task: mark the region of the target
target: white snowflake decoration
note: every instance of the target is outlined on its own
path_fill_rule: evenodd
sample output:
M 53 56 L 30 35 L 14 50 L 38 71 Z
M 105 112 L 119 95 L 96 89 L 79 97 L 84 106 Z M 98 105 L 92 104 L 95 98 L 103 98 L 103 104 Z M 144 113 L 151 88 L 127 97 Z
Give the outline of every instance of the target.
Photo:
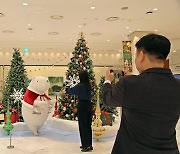
M 9 95 L 14 99 L 14 103 L 21 101 L 23 99 L 23 95 L 24 97 L 22 90 L 23 90 L 22 87 L 19 91 L 14 88 L 14 91 L 12 95 Z
M 69 80 L 66 80 L 67 84 L 67 87 L 70 87 L 71 88 L 78 84 L 80 81 L 79 82 L 79 77 L 74 74 L 73 77 L 69 76 Z

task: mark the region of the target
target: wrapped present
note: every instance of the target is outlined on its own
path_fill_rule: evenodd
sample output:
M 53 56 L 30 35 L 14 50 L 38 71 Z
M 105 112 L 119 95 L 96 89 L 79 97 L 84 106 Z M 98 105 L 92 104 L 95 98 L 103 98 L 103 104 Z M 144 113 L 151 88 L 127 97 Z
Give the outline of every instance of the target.
M 101 116 L 102 124 L 103 126 L 108 125 L 112 126 L 113 124 L 114 118 L 112 113 L 109 113 L 105 111 L 101 111 Z
M 19 115 L 18 114 L 17 110 L 13 108 L 11 109 L 10 110 L 11 114 L 10 115 L 10 119 L 12 123 L 14 123 L 18 122 Z M 6 122 L 6 114 L 4 114 L 4 122 Z

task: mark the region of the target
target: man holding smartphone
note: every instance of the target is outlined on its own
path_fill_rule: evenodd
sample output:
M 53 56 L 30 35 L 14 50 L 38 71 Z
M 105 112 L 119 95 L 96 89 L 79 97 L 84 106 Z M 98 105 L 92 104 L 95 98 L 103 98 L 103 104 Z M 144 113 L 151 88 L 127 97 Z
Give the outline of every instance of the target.
M 112 152 L 112 154 L 179 154 L 176 137 L 176 133 L 175 128 L 179 118 L 180 112 L 180 82 L 174 78 L 170 69 L 163 68 L 164 62 L 169 54 L 171 45 L 169 40 L 165 37 L 161 35 L 154 34 L 150 34 L 141 38 L 135 45 L 137 50 L 136 55 L 135 61 L 136 67 L 140 74 L 136 76 L 132 75 L 121 77 L 119 82 L 117 82 L 112 88 L 111 82 L 114 78 L 114 73 L 110 69 L 106 71 L 105 82 L 103 88 L 103 99 L 106 105 L 113 107 L 122 107 L 122 114 L 120 128 L 119 128 Z

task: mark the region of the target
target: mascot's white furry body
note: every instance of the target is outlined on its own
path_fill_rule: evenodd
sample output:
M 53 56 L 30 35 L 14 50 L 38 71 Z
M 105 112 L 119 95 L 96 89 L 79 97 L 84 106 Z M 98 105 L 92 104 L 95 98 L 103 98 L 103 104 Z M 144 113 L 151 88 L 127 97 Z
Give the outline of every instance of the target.
M 48 116 L 52 107 L 56 100 L 52 100 L 44 93 L 49 89 L 50 85 L 49 81 L 48 79 L 44 77 L 39 76 L 34 78 L 33 78 L 28 87 L 24 96 L 24 98 L 22 102 L 22 115 L 24 119 L 24 120 L 28 127 L 34 134 L 34 135 L 38 135 L 38 130 L 42 127 Z

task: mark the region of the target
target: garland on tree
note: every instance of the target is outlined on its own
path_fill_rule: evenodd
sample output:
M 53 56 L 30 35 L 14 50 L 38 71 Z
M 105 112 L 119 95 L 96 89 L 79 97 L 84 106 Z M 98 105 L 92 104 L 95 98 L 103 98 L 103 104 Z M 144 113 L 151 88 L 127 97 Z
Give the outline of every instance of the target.
M 92 91 L 92 96 L 93 112 L 95 111 L 95 107 L 96 97 L 97 86 L 95 82 L 95 76 L 93 70 L 92 61 L 90 58 L 89 52 L 88 50 L 89 48 L 85 45 L 87 44 L 82 33 L 80 35 L 80 39 L 77 40 L 76 46 L 73 53 L 73 57 L 72 57 L 70 62 L 68 65 L 68 69 L 66 73 L 66 81 L 64 87 L 64 89 L 67 85 L 71 87 L 75 86 L 79 81 L 78 76 L 79 72 L 85 70 L 89 73 L 90 85 L 91 83 Z M 74 96 L 70 96 L 72 95 L 65 94 L 64 97 L 62 97 L 58 100 L 59 104 L 58 112 L 59 118 L 70 120 L 78 120 L 77 117 L 77 107 L 78 99 Z
M 24 62 L 21 56 L 19 49 L 14 49 L 13 57 L 12 58 L 9 72 L 8 73 L 8 77 L 7 75 L 5 86 L 3 90 L 3 98 L 2 100 L 4 112 L 6 112 L 7 108 L 8 101 L 11 110 L 16 110 L 19 114 L 19 118 L 21 115 L 21 100 L 16 98 L 17 97 L 12 97 L 16 95 L 16 96 L 20 94 L 22 91 L 22 94 L 24 94 L 28 85 L 28 82 L 27 73 L 25 69 Z M 15 94 L 13 96 L 12 95 L 12 94 Z M 19 96 L 18 97 L 19 99 Z
M 116 108 L 114 107 L 109 107 L 104 104 L 102 96 L 102 89 L 105 79 L 105 78 L 103 75 L 100 80 L 100 82 L 98 86 L 99 90 L 99 97 L 101 112 L 101 116 L 102 124 L 105 125 L 112 125 L 112 123 L 115 119 L 115 116 L 118 116 L 118 112 Z

